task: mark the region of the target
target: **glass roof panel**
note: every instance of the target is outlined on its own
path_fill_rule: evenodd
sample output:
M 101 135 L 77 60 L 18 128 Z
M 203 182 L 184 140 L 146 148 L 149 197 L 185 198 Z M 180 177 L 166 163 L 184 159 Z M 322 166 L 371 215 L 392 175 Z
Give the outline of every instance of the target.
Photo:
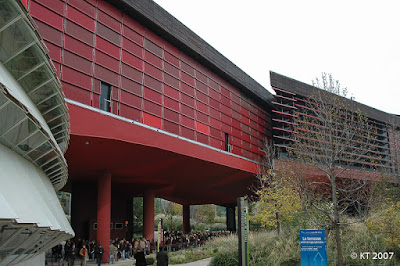
M 41 54 L 41 52 L 37 45 L 33 45 L 16 56 L 5 64 L 6 67 L 14 77 L 17 80 L 30 71 L 36 66 L 44 61 L 44 59 Z
M 57 157 L 57 153 L 55 151 L 51 151 L 51 152 L 47 154 L 41 158 L 36 161 L 37 165 L 40 166 L 44 164 L 46 162 L 56 157 Z
M 31 121 L 30 119 L 26 119 L 11 130 L 4 136 L 13 146 L 10 148 L 12 148 L 19 143 L 25 139 L 30 135 L 32 135 L 36 132 L 37 128 L 36 124 Z
M 29 95 L 33 102 L 36 104 L 40 102 L 44 99 L 48 97 L 54 92 L 54 88 L 56 87 L 54 80 L 53 80 L 36 89 L 35 89 L 29 93 Z
M 11 2 L 5 1 L 0 1 L 0 29 L 2 28 L 8 23 L 15 18 L 20 14 L 16 7 Z
M 9 100 L 7 99 L 9 98 L 5 98 L 7 97 L 2 93 L 0 91 L 0 107 Z
M 50 151 L 52 148 L 52 147 L 49 142 L 47 142 L 42 145 L 34 149 L 26 155 L 33 161 L 34 161 L 38 158 L 42 156 L 46 153 Z
M 46 139 L 42 132 L 38 131 L 35 131 L 37 132 L 24 141 L 18 144 L 17 148 L 23 153 L 27 153 L 31 151 L 32 149 L 32 148 L 36 147 L 41 143 L 43 143 Z
M 52 78 L 52 75 L 46 64 L 33 71 L 26 76 L 19 80 L 20 85 L 24 88 L 25 92 L 29 93 L 31 91 L 40 85 Z
M 22 111 L 18 106 L 11 102 L 9 102 L 6 106 L 1 109 L 0 116 L 0 135 L 4 134 L 8 130 L 22 119 L 25 118 L 25 114 Z
M 0 62 L 4 62 L 19 51 L 28 44 L 34 41 L 34 38 L 29 30 L 27 30 L 27 26 L 25 22 L 21 19 L 14 23 L 8 27 L 4 30 L 0 32 Z M 0 1 L 3 2 L 5 1 Z

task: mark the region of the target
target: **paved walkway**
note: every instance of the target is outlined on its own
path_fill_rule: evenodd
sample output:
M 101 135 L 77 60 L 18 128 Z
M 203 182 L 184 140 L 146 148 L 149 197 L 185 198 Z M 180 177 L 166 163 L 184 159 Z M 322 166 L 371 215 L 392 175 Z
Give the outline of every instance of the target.
M 209 259 L 205 259 L 185 264 L 177 264 L 175 265 L 184 266 L 208 266 L 212 258 L 207 258 Z M 130 266 L 135 265 L 135 259 L 131 259 L 121 260 L 121 259 L 118 261 L 114 263 L 116 264 L 101 264 L 104 266 L 108 265 L 123 266 Z M 46 265 L 52 266 L 60 266 L 64 265 L 65 266 L 69 264 L 66 262 L 62 263 L 58 262 L 48 262 L 49 263 Z M 90 261 L 86 263 L 88 264 L 86 265 L 97 265 L 97 263 Z M 76 259 L 74 265 L 80 265 L 80 259 Z M 149 256 L 155 256 L 155 254 L 153 254 Z
M 175 265 L 184 266 L 208 266 L 212 258 L 208 258 L 206 259 L 197 261 L 185 264 L 177 264 Z M 130 259 L 128 260 L 120 260 L 114 264 L 112 265 L 119 266 L 130 266 L 134 265 L 135 260 L 134 259 Z M 101 264 L 104 265 L 110 265 L 108 264 Z

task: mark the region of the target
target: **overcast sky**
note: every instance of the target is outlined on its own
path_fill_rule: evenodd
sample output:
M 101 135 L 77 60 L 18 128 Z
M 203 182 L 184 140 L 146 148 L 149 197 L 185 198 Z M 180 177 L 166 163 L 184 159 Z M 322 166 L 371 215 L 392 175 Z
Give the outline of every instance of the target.
M 400 1 L 354 1 L 327 1 L 317 0 L 313 1 L 235 0 L 154 0 L 161 6 L 262 85 L 270 91 L 269 70 L 309 84 L 323 72 L 331 73 L 349 92 L 348 96 L 354 96 L 356 101 L 390 113 L 400 114 Z

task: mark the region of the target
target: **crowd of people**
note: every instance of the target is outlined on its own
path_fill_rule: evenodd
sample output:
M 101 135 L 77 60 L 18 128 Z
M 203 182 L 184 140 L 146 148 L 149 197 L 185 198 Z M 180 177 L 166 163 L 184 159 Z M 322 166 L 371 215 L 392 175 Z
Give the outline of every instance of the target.
M 87 261 L 96 261 L 100 265 L 103 258 L 104 248 L 94 240 L 90 241 L 79 239 L 75 241 L 69 240 L 52 248 L 52 257 L 54 262 L 61 261 L 73 266 L 76 260 L 80 260 L 81 265 L 86 265 Z M 136 265 L 145 265 L 145 256 L 153 252 L 156 248 L 156 244 L 143 237 L 142 238 L 132 239 L 133 240 L 119 239 L 111 240 L 109 248 L 109 255 L 108 262 L 112 265 L 115 261 L 136 258 Z M 226 231 L 208 232 L 210 231 L 204 232 L 190 233 L 186 234 L 180 231 L 165 231 L 163 239 L 160 242 L 160 246 L 164 247 L 168 252 L 172 252 L 191 247 L 197 247 L 203 245 L 205 242 L 220 236 L 227 235 L 231 233 Z
M 63 244 L 61 243 L 52 248 L 52 257 L 54 262 L 61 261 L 66 262 L 70 265 L 74 265 L 75 260 L 79 259 L 82 265 L 86 265 L 86 261 L 96 261 L 100 265 L 103 258 L 104 248 L 94 240 L 89 241 L 78 239 L 76 243 L 70 239 Z M 130 259 L 139 252 L 143 252 L 143 255 L 150 254 L 150 242 L 144 238 L 139 239 L 132 239 L 132 241 L 116 239 L 111 241 L 110 246 L 109 258 L 108 260 L 110 264 L 121 259 Z
M 227 231 L 221 231 L 211 232 L 211 231 L 192 233 L 188 233 L 186 234 L 180 231 L 175 231 L 171 232 L 167 231 L 164 234 L 164 242 L 161 243 L 169 252 L 173 252 L 178 250 L 187 248 L 192 247 L 197 247 L 203 245 L 205 242 L 220 236 L 225 236 L 231 233 Z

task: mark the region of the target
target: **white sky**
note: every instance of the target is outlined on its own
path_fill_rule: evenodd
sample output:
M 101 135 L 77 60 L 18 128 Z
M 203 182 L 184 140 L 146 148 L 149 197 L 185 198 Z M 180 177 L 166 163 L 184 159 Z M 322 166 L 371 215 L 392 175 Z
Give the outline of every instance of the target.
M 323 72 L 331 73 L 349 91 L 348 96 L 354 96 L 356 101 L 390 113 L 400 114 L 400 1 L 356 1 L 291 0 L 291 1 L 277 0 L 154 0 L 161 6 L 262 85 L 270 91 L 269 70 L 309 84 Z

